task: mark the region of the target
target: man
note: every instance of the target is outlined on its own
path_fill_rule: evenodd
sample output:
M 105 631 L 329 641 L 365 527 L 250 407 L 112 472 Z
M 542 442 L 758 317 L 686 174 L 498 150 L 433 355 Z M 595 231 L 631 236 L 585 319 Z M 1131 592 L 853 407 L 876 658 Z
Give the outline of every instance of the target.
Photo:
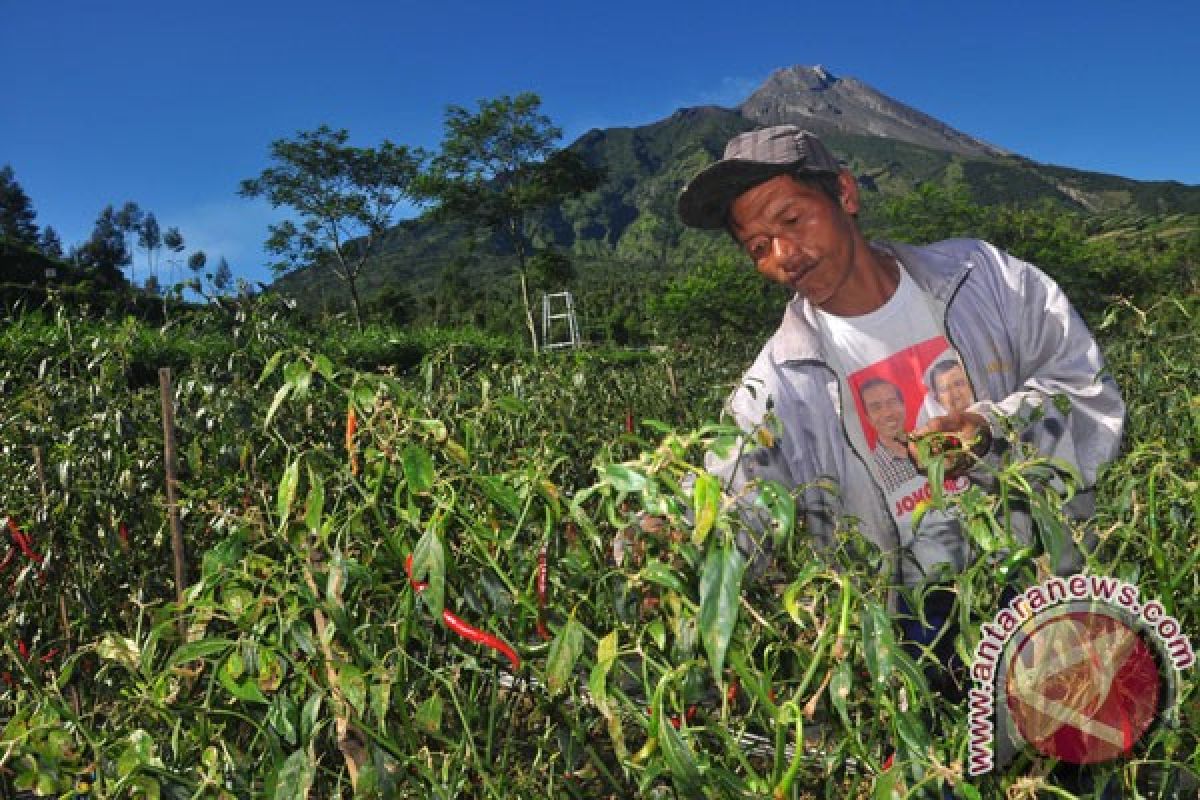
M 1125 409 L 1092 337 L 1057 285 L 1038 269 L 978 240 L 952 240 L 925 247 L 866 241 L 858 226 L 859 197 L 857 183 L 813 134 L 785 125 L 740 134 L 729 141 L 723 159 L 700 172 L 682 191 L 677 209 L 686 225 L 730 232 L 762 275 L 795 291 L 779 328 L 764 347 L 728 404 L 740 428 L 752 432 L 773 412 L 784 431 L 770 446 L 709 456 L 708 468 L 739 492 L 756 479 L 775 479 L 798 489 L 807 532 L 821 547 L 834 547 L 845 534 L 839 524 L 847 515 L 860 519 L 858 529 L 886 555 L 895 582 L 914 586 L 933 576 L 962 570 L 973 555 L 956 520 L 948 514 L 925 513 L 915 531 L 911 525 L 922 491 L 891 487 L 870 453 L 871 420 L 855 390 L 875 375 L 886 375 L 914 401 L 906 416 L 915 426 L 925 370 L 947 349 L 956 354 L 974 401 L 961 408 L 955 400 L 913 432 L 913 437 L 935 432 L 955 436 L 982 457 L 993 458 L 1003 442 L 1001 418 L 1016 420 L 1023 438 L 1047 455 L 1062 458 L 1078 468 L 1083 484 L 1066 510 L 1079 518 L 1091 514 L 1097 469 L 1116 455 Z M 1078 552 L 1067 547 L 1057 567 L 1064 572 L 1079 567 Z M 1013 519 L 1020 539 L 1034 540 L 1029 518 Z M 973 459 L 964 459 L 949 475 L 963 482 Z M 817 488 L 830 480 L 841 486 L 837 493 Z M 982 470 L 973 471 L 972 479 L 987 482 Z
M 902 393 L 899 387 L 884 378 L 871 378 L 859 388 L 860 399 L 868 419 L 878 438 L 872 452 L 877 471 L 886 490 L 892 491 L 911 480 L 920 478 L 909 454 L 905 432 L 905 407 Z

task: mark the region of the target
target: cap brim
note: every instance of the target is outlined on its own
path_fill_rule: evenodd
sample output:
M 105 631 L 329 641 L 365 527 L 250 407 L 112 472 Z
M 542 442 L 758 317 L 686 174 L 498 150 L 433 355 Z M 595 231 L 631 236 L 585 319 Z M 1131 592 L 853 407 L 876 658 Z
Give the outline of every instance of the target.
M 799 164 L 776 164 L 734 159 L 718 161 L 704 170 L 685 186 L 678 199 L 677 211 L 684 224 L 690 227 L 705 229 L 719 229 L 725 227 L 730 207 L 736 198 L 749 189 L 778 175 L 796 172 Z

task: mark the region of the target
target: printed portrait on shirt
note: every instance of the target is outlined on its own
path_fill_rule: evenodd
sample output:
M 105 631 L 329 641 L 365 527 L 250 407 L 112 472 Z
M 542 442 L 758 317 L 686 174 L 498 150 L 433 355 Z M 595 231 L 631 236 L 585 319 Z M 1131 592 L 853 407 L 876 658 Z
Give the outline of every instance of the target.
M 974 400 L 965 372 L 957 355 L 944 337 L 938 336 L 900 350 L 848 376 L 869 455 L 868 464 L 887 496 L 894 517 L 903 527 L 917 505 L 929 496 L 928 481 L 908 456 L 908 434 L 931 418 L 966 409 Z M 949 491 L 959 491 L 967 485 L 965 479 L 960 479 L 945 487 Z

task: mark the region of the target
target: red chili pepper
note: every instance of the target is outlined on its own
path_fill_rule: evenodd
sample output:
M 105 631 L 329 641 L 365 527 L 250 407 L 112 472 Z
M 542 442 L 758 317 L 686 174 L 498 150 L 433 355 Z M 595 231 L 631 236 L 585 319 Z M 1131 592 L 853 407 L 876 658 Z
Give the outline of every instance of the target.
M 58 654 L 59 648 L 55 647 L 39 658 L 40 662 L 44 664 L 49 662 L 52 658 Z
M 129 547 L 129 533 L 126 525 L 123 521 L 118 524 L 118 535 L 119 541 L 123 550 L 128 551 Z
M 448 610 L 443 609 L 442 618 L 446 627 L 460 636 L 469 640 L 486 646 L 498 651 L 506 657 L 512 665 L 514 670 L 520 670 L 520 658 L 509 645 L 497 637 L 468 624 Z
M 23 639 L 18 639 L 17 643 L 18 647 L 18 651 L 20 655 L 23 660 L 28 660 L 29 655 L 28 648 L 26 644 Z
M 634 418 L 632 409 L 627 409 L 625 416 L 625 432 L 630 434 L 634 433 Z
M 22 532 L 13 518 L 9 516 L 8 521 L 8 527 L 11 537 L 23 554 L 28 558 L 36 563 L 40 566 L 43 562 L 43 557 L 32 549 L 32 540 L 28 535 Z
M 735 702 L 739 693 L 739 685 L 736 678 L 731 680 L 726 693 L 727 702 L 731 704 Z
M 697 705 L 689 705 L 685 711 L 684 717 L 688 723 L 692 723 L 697 715 Z M 670 725 L 677 730 L 681 727 L 681 720 L 679 715 L 670 715 L 667 720 Z M 646 712 L 648 716 L 653 717 L 652 707 L 647 707 Z
M 442 620 L 444 625 L 453 632 L 465 639 L 491 648 L 499 652 L 509 660 L 515 670 L 520 670 L 520 658 L 510 645 L 499 638 L 468 624 L 448 609 L 442 609 Z M 410 553 L 406 558 L 405 568 L 410 584 L 415 592 L 419 593 L 427 587 L 427 583 L 413 580 L 412 575 L 412 562 L 413 558 Z

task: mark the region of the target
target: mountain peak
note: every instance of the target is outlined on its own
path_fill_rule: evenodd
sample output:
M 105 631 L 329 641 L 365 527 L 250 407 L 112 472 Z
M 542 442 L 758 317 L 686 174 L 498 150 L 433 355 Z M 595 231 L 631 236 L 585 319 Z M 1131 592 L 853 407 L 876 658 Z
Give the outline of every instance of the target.
M 820 134 L 843 133 L 886 137 L 963 155 L 985 157 L 1007 155 L 1006 151 L 970 136 L 886 95 L 857 79 L 838 77 L 822 65 L 808 66 L 798 65 L 777 70 L 737 109 L 741 114 L 758 125 L 796 124 Z

